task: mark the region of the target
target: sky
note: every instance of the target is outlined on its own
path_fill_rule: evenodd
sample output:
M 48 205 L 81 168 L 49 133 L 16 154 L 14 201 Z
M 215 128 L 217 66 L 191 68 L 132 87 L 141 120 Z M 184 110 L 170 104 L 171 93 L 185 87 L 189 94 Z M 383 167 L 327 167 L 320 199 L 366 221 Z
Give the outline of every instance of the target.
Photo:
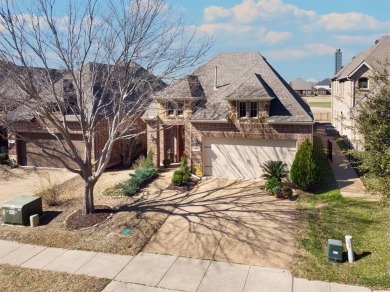
M 319 81 L 334 75 L 334 54 L 336 49 L 341 49 L 343 56 L 343 65 L 347 64 L 353 57 L 370 46 L 383 35 L 390 34 L 390 0 L 210 0 L 167 0 L 176 12 L 182 13 L 188 24 L 196 25 L 198 34 L 214 35 L 215 43 L 205 57 L 206 60 L 222 52 L 259 51 L 281 75 L 288 82 L 298 77 L 308 80 L 315 80 Z

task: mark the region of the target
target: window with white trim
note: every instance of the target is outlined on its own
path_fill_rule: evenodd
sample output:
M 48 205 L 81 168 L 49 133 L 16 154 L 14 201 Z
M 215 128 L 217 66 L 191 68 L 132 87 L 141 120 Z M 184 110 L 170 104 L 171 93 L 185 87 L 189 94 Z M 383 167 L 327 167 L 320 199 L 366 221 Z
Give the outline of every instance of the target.
M 358 88 L 361 89 L 368 89 L 369 87 L 369 82 L 368 78 L 364 77 L 360 77 L 362 78 L 359 78 L 358 83 Z
M 238 110 L 239 118 L 246 118 L 247 116 L 247 103 L 245 102 L 239 102 L 238 106 Z
M 258 102 L 250 102 L 250 117 L 253 118 L 257 118 L 258 116 L 259 111 Z
M 258 101 L 252 102 L 254 101 L 248 101 L 242 102 L 244 101 L 239 101 L 237 104 L 237 117 L 241 119 L 250 118 L 254 119 L 259 117 L 259 103 Z
M 174 106 L 172 102 L 168 102 L 167 105 L 167 115 L 170 116 L 174 116 Z
M 184 103 L 182 102 L 178 102 L 177 105 L 177 116 L 183 116 L 184 110 Z

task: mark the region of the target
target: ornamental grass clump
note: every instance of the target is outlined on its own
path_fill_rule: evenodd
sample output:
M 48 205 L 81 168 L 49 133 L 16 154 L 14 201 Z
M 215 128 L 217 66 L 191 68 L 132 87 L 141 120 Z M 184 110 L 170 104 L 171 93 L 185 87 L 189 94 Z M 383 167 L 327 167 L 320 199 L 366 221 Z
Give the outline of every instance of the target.
M 277 179 L 280 183 L 282 179 L 283 178 L 287 177 L 288 172 L 287 168 L 287 164 L 281 161 L 274 161 L 270 160 L 261 165 L 261 167 L 263 171 L 263 173 L 261 177 L 266 179 L 267 180 L 273 178 Z

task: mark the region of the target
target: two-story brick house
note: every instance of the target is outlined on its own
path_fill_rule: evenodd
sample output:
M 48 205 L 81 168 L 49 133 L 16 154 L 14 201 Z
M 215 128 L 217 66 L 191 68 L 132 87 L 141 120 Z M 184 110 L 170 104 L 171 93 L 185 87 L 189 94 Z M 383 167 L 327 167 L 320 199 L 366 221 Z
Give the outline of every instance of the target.
M 357 55 L 332 78 L 332 123 L 338 131 L 340 135 L 347 137 L 354 149 L 361 150 L 363 147 L 363 142 L 354 124 L 354 114 L 356 114 L 356 107 L 367 98 L 370 94 L 374 94 L 379 85 L 375 83 L 373 76 L 377 73 L 383 72 L 384 64 L 390 60 L 390 36 L 386 35 L 378 40 L 366 50 Z
M 300 142 L 307 138 L 312 141 L 314 119 L 309 107 L 302 99 L 257 51 L 249 53 L 221 53 L 193 72 L 154 95 L 154 100 L 145 113 L 143 118 L 147 125 L 147 145 L 155 154 L 155 163 L 160 164 L 165 157 L 177 162 L 185 152 L 190 162 L 192 171 L 196 175 L 235 178 L 259 178 L 262 172 L 260 165 L 269 160 L 281 160 L 291 165 Z
M 34 100 L 24 96 L 26 100 L 7 114 L 9 133 L 8 146 L 9 156 L 20 166 L 48 167 L 63 168 L 64 164 L 58 159 L 54 159 L 45 154 L 42 150 L 42 145 L 46 147 L 45 150 L 56 149 L 68 144 L 59 142 L 63 139 L 61 134 L 49 119 L 38 118 L 34 110 Z M 91 141 L 92 153 L 92 160 L 97 160 L 102 153 L 106 143 L 112 133 L 110 133 L 109 125 L 113 118 L 113 110 L 117 105 L 112 97 L 114 90 L 101 85 L 104 74 L 108 74 L 108 65 L 104 64 L 90 63 L 85 66 L 83 77 L 86 107 L 85 112 L 96 113 L 95 123 Z M 72 143 L 81 157 L 85 157 L 85 137 L 82 130 L 82 123 L 79 116 L 79 107 L 77 103 L 77 93 L 68 74 L 59 72 L 53 88 L 42 88 L 40 95 L 47 105 L 52 104 L 52 113 L 57 122 L 66 124 Z M 140 103 L 139 111 L 127 119 L 129 130 L 124 134 L 140 133 L 137 137 L 140 152 L 146 152 L 146 125 L 140 118 L 144 109 L 143 105 L 148 102 L 151 92 L 165 87 L 165 83 L 134 62 L 134 79 L 138 78 L 141 80 L 123 102 L 124 106 Z M 130 155 L 132 149 L 128 148 L 134 146 L 134 139 L 127 139 L 114 142 L 108 165 L 116 165 L 129 158 L 124 155 Z M 56 155 L 72 167 L 77 167 L 76 163 L 57 151 Z M 127 124 L 123 123 L 122 127 L 126 128 Z M 96 109 L 98 103 L 100 110 Z M 13 98 L 18 99 L 17 94 Z M 146 100 L 137 102 L 139 99 Z M 41 105 L 37 103 L 37 108 Z

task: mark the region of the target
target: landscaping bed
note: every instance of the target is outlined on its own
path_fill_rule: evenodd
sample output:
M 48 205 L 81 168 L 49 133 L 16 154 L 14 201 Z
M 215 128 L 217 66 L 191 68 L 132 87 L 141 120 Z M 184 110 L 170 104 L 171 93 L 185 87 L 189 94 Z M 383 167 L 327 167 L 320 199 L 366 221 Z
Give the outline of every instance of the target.
M 50 207 L 44 205 L 44 215 L 41 219 L 41 224 L 37 228 L 4 225 L 0 225 L 0 239 L 7 240 L 14 240 L 19 242 L 54 247 L 131 255 L 137 254 L 164 222 L 174 208 L 175 202 L 183 197 L 180 192 L 171 190 L 167 193 L 161 194 L 170 184 L 173 170 L 161 173 L 157 179 L 152 182 L 135 195 L 130 197 L 115 197 L 105 196 L 101 193 L 108 188 L 129 179 L 129 170 L 105 172 L 99 180 L 95 188 L 95 205 L 103 205 L 110 206 L 113 211 L 112 217 L 108 219 L 104 218 L 103 222 L 96 227 L 79 230 L 71 230 L 66 226 L 65 221 L 70 215 L 82 207 L 83 182 L 81 178 L 76 177 L 60 185 L 59 205 Z M 125 235 L 120 233 L 127 227 L 132 231 Z
M 17 267 L 9 265 L 0 265 L 0 275 L 1 291 L 31 291 L 29 292 L 38 291 L 101 291 L 112 281 L 107 279 L 103 279 L 82 275 L 75 275 L 64 273 Z
M 338 190 L 336 181 L 328 161 L 325 159 L 320 161 L 322 173 L 320 187 L 312 193 L 302 193 L 297 204 L 297 249 L 294 255 L 292 269 L 294 276 L 308 279 L 335 282 L 356 285 L 362 285 L 377 288 L 390 288 L 390 234 L 388 226 L 390 219 L 390 208 L 381 206 L 378 202 L 372 202 L 360 200 L 343 198 Z M 353 264 L 346 261 L 342 263 L 335 263 L 327 261 L 327 239 L 341 239 L 344 243 L 344 249 L 346 253 L 345 242 L 345 235 L 352 235 L 356 260 Z

